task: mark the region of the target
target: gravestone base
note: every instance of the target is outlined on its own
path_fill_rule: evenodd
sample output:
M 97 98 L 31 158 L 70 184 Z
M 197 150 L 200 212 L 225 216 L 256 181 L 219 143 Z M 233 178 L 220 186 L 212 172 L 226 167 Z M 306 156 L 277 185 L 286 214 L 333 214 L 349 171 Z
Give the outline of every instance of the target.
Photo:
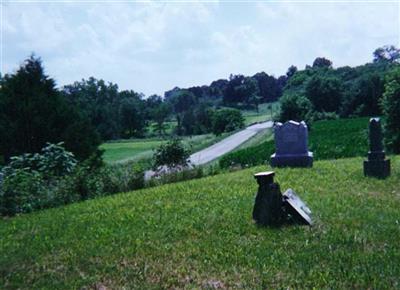
M 385 159 L 387 160 L 368 160 L 364 161 L 364 175 L 366 176 L 370 176 L 380 178 L 385 178 L 389 176 L 390 174 L 390 159 Z
M 313 153 L 311 152 L 306 153 L 308 154 L 296 155 L 277 155 L 275 152 L 271 157 L 271 166 L 274 167 L 287 167 L 285 166 L 294 167 L 312 167 L 313 165 Z

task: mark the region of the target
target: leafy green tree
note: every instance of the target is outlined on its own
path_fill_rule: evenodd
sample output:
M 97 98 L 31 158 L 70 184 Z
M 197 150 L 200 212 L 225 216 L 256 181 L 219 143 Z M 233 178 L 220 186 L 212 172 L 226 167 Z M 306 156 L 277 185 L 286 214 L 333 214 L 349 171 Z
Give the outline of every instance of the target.
M 376 49 L 373 54 L 374 59 L 372 60 L 375 62 L 387 62 L 392 63 L 399 62 L 400 60 L 400 49 L 397 48 L 393 45 L 387 45 Z
M 133 137 L 139 137 L 143 136 L 146 124 L 146 119 L 145 102 L 143 102 L 140 95 L 132 91 L 123 91 L 119 93 L 119 117 L 118 121 L 120 125 L 121 131 L 121 136 L 130 138 Z
M 296 66 L 292 65 L 288 68 L 288 69 L 286 73 L 286 75 L 288 79 L 292 77 L 298 70 Z
M 400 154 L 400 68 L 396 68 L 393 72 L 388 75 L 385 85 L 385 90 L 383 96 L 382 103 L 382 107 L 385 118 L 386 116 L 386 121 L 384 126 L 385 140 L 388 149 L 396 154 Z
M 163 102 L 162 101 L 159 105 L 154 107 L 151 112 L 151 117 L 156 123 L 156 129 L 160 135 L 166 134 L 165 133 L 165 128 L 164 124 L 171 112 L 171 108 L 170 107 L 167 103 Z
M 307 115 L 312 111 L 312 105 L 310 101 L 306 97 L 301 95 L 296 95 L 286 94 L 280 99 L 281 105 L 279 119 L 280 122 L 285 122 L 289 120 L 298 121 L 298 122 L 303 121 L 307 119 Z
M 184 146 L 180 140 L 181 139 L 174 138 L 166 143 L 159 146 L 155 151 L 153 157 L 154 169 L 158 169 L 161 166 L 166 166 L 171 169 L 178 167 L 184 167 L 188 165 L 188 159 L 191 153 Z
M 332 68 L 332 62 L 329 60 L 323 57 L 317 57 L 314 61 L 312 67 L 315 68 Z
M 244 125 L 244 119 L 240 111 L 236 109 L 222 109 L 214 112 L 212 116 L 212 120 L 213 132 L 215 135 L 219 135 L 224 132 L 234 131 L 234 130 L 242 128 Z
M 1 79 L 0 96 L 0 147 L 0 154 L 8 161 L 11 156 L 39 152 L 47 142 L 56 143 L 64 141 L 66 148 L 74 153 L 77 158 L 84 159 L 91 155 L 96 150 L 99 143 L 98 136 L 87 120 L 77 108 L 67 103 L 55 87 L 55 81 L 44 74 L 44 70 L 40 59 L 31 55 L 14 74 L 7 74 Z M 80 131 L 72 130 L 79 127 Z
M 338 111 L 342 100 L 342 89 L 341 84 L 339 79 L 335 77 L 327 77 L 317 74 L 309 79 L 306 85 L 305 92 L 306 96 L 312 103 L 316 111 L 334 112 Z

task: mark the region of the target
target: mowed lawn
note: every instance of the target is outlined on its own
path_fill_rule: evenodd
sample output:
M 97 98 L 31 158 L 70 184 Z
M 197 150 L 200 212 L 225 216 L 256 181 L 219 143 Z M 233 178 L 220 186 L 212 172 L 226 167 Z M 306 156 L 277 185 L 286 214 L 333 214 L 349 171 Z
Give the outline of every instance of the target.
M 104 286 L 111 289 L 129 288 L 140 289 L 199 288 L 228 288 L 273 289 L 280 288 L 383 289 L 400 288 L 400 156 L 392 156 L 392 176 L 385 180 L 364 177 L 362 171 L 362 158 L 358 158 L 315 162 L 312 169 L 276 169 L 276 179 L 283 190 L 292 187 L 313 210 L 314 226 L 285 226 L 281 228 L 260 228 L 253 223 L 251 216 L 257 186 L 252 174 L 268 169 L 263 166 L 201 179 L 155 187 L 6 219 L 0 220 L 0 288 L 59 289 L 72 289 Z
M 167 142 L 167 140 L 157 139 L 138 139 L 134 140 L 126 140 L 104 143 L 99 148 L 104 149 L 103 160 L 108 163 L 131 161 L 137 161 L 143 159 L 151 159 L 155 149 L 163 143 Z M 182 137 L 182 141 L 185 147 L 192 153 L 199 151 L 229 136 L 233 132 L 229 132 L 216 136 L 213 134 L 207 134 Z
M 118 161 L 135 160 L 143 159 L 152 157 L 153 151 L 156 148 L 164 142 L 166 141 L 161 140 L 153 139 L 146 139 L 142 140 L 137 140 L 127 141 L 113 142 L 105 143 L 100 146 L 101 149 L 104 149 L 103 157 L 104 161 L 110 163 Z

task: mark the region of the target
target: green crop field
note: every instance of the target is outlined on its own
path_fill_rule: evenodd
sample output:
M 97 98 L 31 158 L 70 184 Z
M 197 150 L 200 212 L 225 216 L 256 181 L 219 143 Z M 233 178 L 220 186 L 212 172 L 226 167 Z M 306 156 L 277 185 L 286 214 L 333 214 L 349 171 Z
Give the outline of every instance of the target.
M 309 133 L 309 150 L 313 152 L 316 160 L 330 159 L 360 156 L 365 156 L 368 151 L 368 118 L 357 118 L 353 119 L 344 119 L 325 121 L 319 121 L 314 123 Z M 275 152 L 275 145 L 273 139 L 266 137 L 266 141 L 254 146 L 235 151 L 227 154 L 221 158 L 219 163 L 223 169 L 233 165 L 252 166 L 262 164 L 269 162 L 271 154 Z
M 295 289 L 395 289 L 400 287 L 400 221 L 399 217 L 400 199 L 400 156 L 392 156 L 392 176 L 385 180 L 364 177 L 362 171 L 363 158 L 317 161 L 312 169 L 277 169 L 275 180 L 280 183 L 282 190 L 292 187 L 309 206 L 313 212 L 314 226 L 286 226 L 279 228 L 261 228 L 252 223 L 251 213 L 257 186 L 252 174 L 269 169 L 263 166 L 206 178 L 156 187 L 97 199 L 7 219 L 0 220 L 0 288 L 58 289 L 97 288 L 104 285 L 108 289 L 174 289 L 178 288 Z

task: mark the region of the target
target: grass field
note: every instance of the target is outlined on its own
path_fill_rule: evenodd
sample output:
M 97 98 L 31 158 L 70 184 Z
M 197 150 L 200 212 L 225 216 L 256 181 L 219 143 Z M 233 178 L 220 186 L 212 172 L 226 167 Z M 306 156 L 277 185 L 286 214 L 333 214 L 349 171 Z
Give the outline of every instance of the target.
M 259 111 L 253 110 L 246 110 L 242 111 L 243 116 L 245 119 L 245 124 L 247 125 L 258 122 L 262 122 L 270 120 L 277 114 L 279 113 L 279 108 L 280 104 L 279 102 L 276 102 L 272 103 L 268 103 L 260 104 L 259 107 Z M 272 108 L 272 113 L 271 111 Z
M 138 139 L 134 140 L 123 140 L 115 142 L 110 142 L 102 144 L 100 148 L 105 150 L 103 156 L 104 161 L 108 163 L 131 161 L 136 161 L 146 159 L 151 159 L 153 155 L 153 150 L 166 141 L 161 139 Z M 193 153 L 209 146 L 229 136 L 232 132 L 230 133 L 225 133 L 218 136 L 211 134 L 198 135 L 190 137 L 183 137 L 182 140 L 185 146 Z
M 399 217 L 400 199 L 400 156 L 392 156 L 392 176 L 385 180 L 365 178 L 362 173 L 362 158 L 357 158 L 316 162 L 312 169 L 276 169 L 276 179 L 284 190 L 291 186 L 313 210 L 314 226 L 287 226 L 280 228 L 259 228 L 252 222 L 251 215 L 257 185 L 252 174 L 268 169 L 263 166 L 206 178 L 141 190 L 70 205 L 0 221 L 0 288 L 59 289 L 72 289 L 104 286 L 111 289 L 127 288 L 133 289 L 211 288 L 285 289 L 289 288 L 371 289 L 400 288 L 400 221 Z

